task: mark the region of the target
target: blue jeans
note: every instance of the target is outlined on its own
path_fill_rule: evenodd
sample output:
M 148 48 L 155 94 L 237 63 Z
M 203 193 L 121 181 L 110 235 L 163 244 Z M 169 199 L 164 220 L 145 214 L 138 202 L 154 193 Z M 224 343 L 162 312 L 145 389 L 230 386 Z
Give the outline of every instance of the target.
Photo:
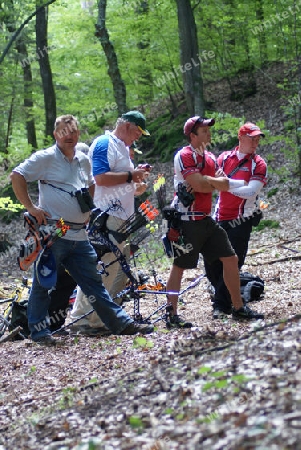
M 89 241 L 74 241 L 63 239 L 58 239 L 51 248 L 58 268 L 60 263 L 66 268 L 74 280 L 79 285 L 91 304 L 106 326 L 115 334 L 119 334 L 133 321 L 120 306 L 114 303 L 103 285 L 101 276 L 97 271 L 97 258 L 96 253 Z M 48 290 L 40 286 L 35 275 L 34 276 L 28 304 L 28 321 L 32 339 L 35 340 L 41 337 L 52 334 L 49 328 L 52 319 L 48 317 L 48 310 L 50 303 L 50 298 L 48 294 Z

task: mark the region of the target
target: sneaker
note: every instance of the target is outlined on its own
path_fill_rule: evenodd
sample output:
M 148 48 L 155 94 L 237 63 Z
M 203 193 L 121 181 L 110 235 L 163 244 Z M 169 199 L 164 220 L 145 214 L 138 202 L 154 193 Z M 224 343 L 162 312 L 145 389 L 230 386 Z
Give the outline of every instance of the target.
M 232 309 L 226 309 L 216 306 L 213 309 L 213 319 L 222 319 L 226 317 L 227 315 L 231 315 L 232 311 Z
M 166 325 L 168 329 L 169 328 L 190 328 L 194 325 L 192 323 L 185 320 L 182 316 L 176 315 L 171 315 L 167 321 Z
M 56 339 L 54 339 L 51 335 L 47 335 L 36 339 L 36 340 L 33 341 L 39 345 L 50 346 L 55 346 L 56 344 Z
M 88 325 L 74 325 L 70 327 L 70 333 L 74 334 L 78 334 L 86 336 L 101 336 L 110 335 L 111 333 L 109 329 L 105 327 L 99 327 L 95 328 L 91 327 Z
M 120 334 L 121 335 L 134 335 L 138 333 L 144 334 L 148 334 L 153 332 L 154 330 L 154 326 L 151 324 L 139 324 L 135 322 L 133 322 L 127 326 Z
M 258 319 L 262 319 L 264 318 L 264 314 L 259 313 L 251 309 L 246 305 L 243 306 L 243 307 L 237 310 L 234 308 L 232 308 L 232 317 L 235 319 L 242 319 L 247 320 Z

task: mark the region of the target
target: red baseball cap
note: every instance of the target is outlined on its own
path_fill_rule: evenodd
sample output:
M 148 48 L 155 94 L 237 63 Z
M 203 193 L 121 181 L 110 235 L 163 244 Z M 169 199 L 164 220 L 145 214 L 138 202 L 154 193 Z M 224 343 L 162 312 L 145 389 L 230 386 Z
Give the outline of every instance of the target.
M 243 136 L 247 136 L 252 137 L 260 135 L 260 136 L 265 137 L 264 133 L 262 132 L 258 126 L 253 123 L 249 122 L 248 122 L 241 126 L 238 132 L 238 137 Z
M 213 118 L 202 118 L 199 116 L 195 116 L 191 118 L 190 118 L 185 122 L 184 127 L 184 133 L 188 138 L 193 129 L 194 130 L 195 130 L 199 127 L 209 126 L 213 126 L 215 123 L 215 119 Z

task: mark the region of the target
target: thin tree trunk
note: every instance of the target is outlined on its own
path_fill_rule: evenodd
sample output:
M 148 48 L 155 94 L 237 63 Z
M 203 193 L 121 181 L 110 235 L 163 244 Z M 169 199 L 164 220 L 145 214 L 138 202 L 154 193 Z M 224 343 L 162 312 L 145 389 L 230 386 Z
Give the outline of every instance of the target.
M 56 98 L 53 83 L 52 73 L 49 59 L 48 50 L 47 25 L 48 25 L 48 7 L 37 10 L 36 19 L 36 54 L 39 64 L 44 96 L 45 114 L 45 142 L 48 141 L 47 137 L 53 137 L 53 128 L 56 117 Z
M 178 27 L 180 42 L 180 51 L 181 71 L 183 75 L 184 90 L 188 111 L 191 116 L 197 115 L 204 116 L 204 103 L 203 82 L 201 74 L 201 65 L 202 61 L 199 57 L 197 30 L 193 12 L 191 5 L 190 0 L 176 0 L 178 17 Z
M 108 66 L 108 74 L 112 82 L 115 100 L 117 105 L 118 113 L 120 115 L 127 111 L 126 100 L 126 87 L 121 75 L 118 64 L 117 56 L 113 45 L 110 40 L 108 31 L 106 27 L 106 12 L 107 0 L 99 0 L 98 5 L 98 18 L 96 26 L 95 24 L 96 30 L 95 35 L 97 36 L 100 42 L 106 57 Z
M 299 185 L 301 185 L 301 134 L 300 130 L 301 124 L 301 106 L 300 101 L 296 109 L 296 118 L 295 122 L 296 132 L 296 140 L 298 151 L 298 169 L 299 181 Z M 297 71 L 299 88 L 299 95 L 300 97 L 301 87 L 301 56 L 299 56 L 298 61 Z
M 22 64 L 23 69 L 24 91 L 24 103 L 26 126 L 27 134 L 27 138 L 28 144 L 32 145 L 33 149 L 37 149 L 37 142 L 36 135 L 35 122 L 32 113 L 33 104 L 32 95 L 32 74 L 31 67 L 30 63 L 28 59 L 28 54 L 26 45 L 21 36 L 16 45 L 17 50 L 22 60 L 25 60 L 29 63 Z
M 267 53 L 267 46 L 266 41 L 265 30 L 258 35 L 260 54 L 261 64 L 263 64 L 267 63 L 268 58 Z M 263 23 L 265 19 L 264 14 L 263 1 L 261 0 L 256 0 L 256 7 L 255 5 L 256 17 L 261 25 Z

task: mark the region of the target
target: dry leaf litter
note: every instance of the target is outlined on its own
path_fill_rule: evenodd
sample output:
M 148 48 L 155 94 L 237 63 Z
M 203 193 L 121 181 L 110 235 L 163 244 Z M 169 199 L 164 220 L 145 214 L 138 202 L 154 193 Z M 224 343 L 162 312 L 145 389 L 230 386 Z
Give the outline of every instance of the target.
M 278 187 L 278 192 L 268 200 L 270 204 L 264 218 L 280 221 L 280 227 L 275 229 L 267 228 L 259 232 L 253 232 L 244 269 L 265 279 L 265 294 L 263 299 L 250 306 L 265 314 L 265 319 L 251 323 L 237 322 L 229 318 L 222 320 L 213 320 L 211 303 L 206 277 L 202 278 L 198 286 L 183 295 L 179 312 L 196 325 L 192 330 L 167 330 L 163 319 L 156 322 L 156 331 L 151 335 L 144 337 L 111 336 L 99 337 L 71 336 L 59 339 L 59 345 L 53 349 L 40 347 L 28 340 L 2 343 L 0 347 L 0 450 L 23 449 L 128 450 L 132 449 L 153 450 L 183 450 L 300 449 L 301 411 L 301 353 L 300 314 L 301 292 L 300 270 L 301 266 L 300 191 L 294 179 L 283 184 L 275 173 L 271 173 L 264 197 L 271 188 Z M 167 280 L 170 262 L 162 253 L 152 256 L 152 241 L 160 240 L 159 233 L 141 246 L 149 256 L 145 272 L 155 269 L 163 280 Z M 3 286 L 12 286 L 22 275 L 16 266 L 17 245 L 7 258 L 0 258 L 2 273 L 1 281 Z M 164 298 L 147 295 L 141 299 L 141 312 L 145 318 L 164 303 Z M 24 236 L 21 220 L 10 226 L 2 225 L 1 229 L 11 235 L 11 243 Z M 185 273 L 183 287 L 187 286 L 204 271 L 201 259 L 198 269 Z M 168 165 L 155 168 L 155 173 L 165 173 L 170 184 L 172 177 L 172 168 Z M 263 145 L 260 153 L 266 157 L 273 150 L 282 165 L 280 147 L 266 149 Z M 132 302 L 126 302 L 125 307 L 130 314 L 134 311 Z

